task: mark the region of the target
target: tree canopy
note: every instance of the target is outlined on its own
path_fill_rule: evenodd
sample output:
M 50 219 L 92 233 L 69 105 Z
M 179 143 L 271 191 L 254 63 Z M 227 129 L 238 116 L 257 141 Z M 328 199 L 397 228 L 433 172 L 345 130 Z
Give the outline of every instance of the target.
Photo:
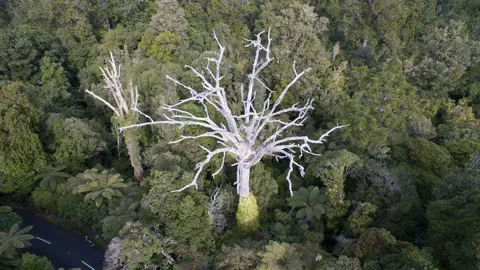
M 480 265 L 480 194 L 479 188 L 480 140 L 480 2 L 463 0 L 112 0 L 90 1 L 62 0 L 0 0 L 0 201 L 0 269 L 52 269 L 47 259 L 22 252 L 29 242 L 28 227 L 15 212 L 15 206 L 46 213 L 96 229 L 109 246 L 106 269 L 412 269 L 478 269 Z

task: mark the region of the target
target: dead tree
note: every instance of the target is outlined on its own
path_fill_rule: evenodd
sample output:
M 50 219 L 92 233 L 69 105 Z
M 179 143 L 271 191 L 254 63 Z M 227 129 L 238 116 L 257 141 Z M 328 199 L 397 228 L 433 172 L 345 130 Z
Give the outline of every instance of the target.
M 134 124 L 122 127 L 121 130 L 126 131 L 132 128 L 150 125 L 160 125 L 164 124 L 177 125 L 181 127 L 194 126 L 206 129 L 205 133 L 195 136 L 183 136 L 179 139 L 170 143 L 175 144 L 187 139 L 214 138 L 220 147 L 214 149 L 210 149 L 200 146 L 206 153 L 206 158 L 195 166 L 196 172 L 191 183 L 173 192 L 180 192 L 191 186 L 198 188 L 197 181 L 204 167 L 217 155 L 222 155 L 222 162 L 219 168 L 213 175 L 218 174 L 223 168 L 227 153 L 237 160 L 232 166 L 237 166 L 237 178 L 235 182 L 240 199 L 237 214 L 237 224 L 248 230 L 258 229 L 258 208 L 255 198 L 250 193 L 250 168 L 267 156 L 289 160 L 289 168 L 286 179 L 292 195 L 291 174 L 295 167 L 299 169 L 301 176 L 305 174 L 304 167 L 295 159 L 297 155 L 312 154 L 311 145 L 322 144 L 330 133 L 345 126 L 338 125 L 332 128 L 316 139 L 312 139 L 305 136 L 295 136 L 287 137 L 282 134 L 289 128 L 303 126 L 310 110 L 313 110 L 313 99 L 307 100 L 303 105 L 295 104 L 288 108 L 281 108 L 281 103 L 287 92 L 303 75 L 309 72 L 311 68 L 298 72 L 293 62 L 294 77 L 279 93 L 275 101 L 272 96 L 274 92 L 260 79 L 259 75 L 272 61 L 270 48 L 272 40 L 268 29 L 266 42 L 262 42 L 262 32 L 256 35 L 256 39 L 248 41 L 247 47 L 252 46 L 255 51 L 251 70 L 248 75 L 246 83 L 241 86 L 240 90 L 243 107 L 240 115 L 234 115 L 228 102 L 225 89 L 221 85 L 222 76 L 220 70 L 225 52 L 225 48 L 214 33 L 214 37 L 219 47 L 218 58 L 206 58 L 207 64 L 204 73 L 188 65 L 186 67 L 194 73 L 202 82 L 202 90 L 197 90 L 169 76 L 166 78 L 189 92 L 190 97 L 180 100 L 175 104 L 161 107 L 165 112 L 163 120 L 155 121 L 149 116 L 139 112 L 147 118 L 149 122 Z M 203 109 L 203 115 L 195 115 L 181 108 L 186 103 L 198 103 Z M 256 92 L 261 88 L 268 92 L 267 98 L 261 101 L 255 100 Z M 214 110 L 223 116 L 222 122 L 215 122 L 210 116 L 210 110 Z M 283 121 L 279 117 L 286 114 L 295 116 L 292 121 Z M 274 126 L 276 130 L 265 136 L 267 126 Z
M 102 102 L 113 111 L 115 124 L 121 126 L 126 126 L 137 123 L 138 119 L 138 113 L 136 109 L 138 101 L 138 92 L 136 86 L 135 88 L 130 80 L 128 87 L 128 90 L 125 90 L 121 81 L 121 65 L 116 64 L 113 53 L 110 53 L 109 65 L 101 69 L 100 67 L 105 84 L 105 88 L 109 90 L 109 93 L 114 100 L 113 104 L 92 92 L 93 91 L 84 90 L 94 98 Z M 134 175 L 138 182 L 141 182 L 143 175 L 143 170 L 137 132 L 134 130 L 123 132 L 123 135 L 129 156 L 131 164 L 134 170 Z

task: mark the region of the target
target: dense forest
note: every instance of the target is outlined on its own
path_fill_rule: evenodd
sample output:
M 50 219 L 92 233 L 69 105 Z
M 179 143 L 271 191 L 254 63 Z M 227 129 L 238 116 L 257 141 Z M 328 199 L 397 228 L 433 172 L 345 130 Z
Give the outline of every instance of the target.
M 105 269 L 316 269 L 343 270 L 480 269 L 480 0 L 21 0 L 0 1 L 0 189 L 0 269 L 53 269 L 48 260 L 22 251 L 31 238 L 28 225 L 10 208 L 19 206 L 96 228 L 107 245 Z

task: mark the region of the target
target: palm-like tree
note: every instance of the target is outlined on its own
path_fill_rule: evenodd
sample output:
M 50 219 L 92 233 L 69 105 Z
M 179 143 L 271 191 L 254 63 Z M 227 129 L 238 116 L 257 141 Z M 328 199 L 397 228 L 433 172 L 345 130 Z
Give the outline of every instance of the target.
M 58 183 L 58 182 L 69 178 L 72 176 L 69 174 L 61 171 L 67 167 L 62 165 L 62 166 L 53 167 L 51 166 L 47 167 L 43 172 L 35 176 L 34 180 L 41 180 L 40 182 L 40 186 L 43 187 L 49 187 L 53 190 L 55 190 Z
M 70 178 L 68 181 L 70 186 L 74 194 L 86 193 L 84 200 L 86 201 L 90 200 L 95 202 L 96 206 L 99 207 L 103 204 L 104 200 L 110 200 L 114 197 L 122 197 L 123 193 L 119 189 L 128 187 L 128 185 L 120 174 L 105 170 L 100 171 L 96 168 L 86 170 L 84 173 L 79 174 L 75 177 Z
M 302 187 L 297 191 L 295 191 L 293 196 L 287 199 L 290 207 L 299 208 L 296 214 L 296 219 L 302 219 L 306 218 L 307 220 L 312 221 L 314 217 L 319 221 L 324 213 L 325 215 L 325 210 L 324 206 L 327 201 L 326 197 L 321 190 L 317 187 L 310 186 L 308 189 Z
M 0 255 L 10 259 L 14 257 L 17 253 L 17 249 L 25 248 L 31 245 L 29 241 L 34 238 L 32 235 L 26 234 L 28 232 L 34 227 L 30 226 L 20 229 L 18 222 L 10 228 L 9 232 L 0 232 Z

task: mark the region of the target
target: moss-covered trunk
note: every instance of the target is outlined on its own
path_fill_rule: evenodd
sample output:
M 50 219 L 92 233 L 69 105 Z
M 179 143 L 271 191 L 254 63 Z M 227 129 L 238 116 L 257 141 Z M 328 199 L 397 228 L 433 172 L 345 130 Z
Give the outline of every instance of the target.
M 239 196 L 239 202 L 237 211 L 236 216 L 237 225 L 240 231 L 246 232 L 250 232 L 255 231 L 260 227 L 259 220 L 259 208 L 256 200 L 253 194 L 250 193 L 249 188 L 250 172 L 250 168 L 239 162 L 237 169 L 237 189 Z
M 132 129 L 128 129 L 124 131 L 124 135 L 125 141 L 129 156 L 131 164 L 134 170 L 134 175 L 137 180 L 139 183 L 142 181 L 144 172 L 143 169 L 141 161 L 141 156 L 139 147 L 138 138 L 136 131 Z

